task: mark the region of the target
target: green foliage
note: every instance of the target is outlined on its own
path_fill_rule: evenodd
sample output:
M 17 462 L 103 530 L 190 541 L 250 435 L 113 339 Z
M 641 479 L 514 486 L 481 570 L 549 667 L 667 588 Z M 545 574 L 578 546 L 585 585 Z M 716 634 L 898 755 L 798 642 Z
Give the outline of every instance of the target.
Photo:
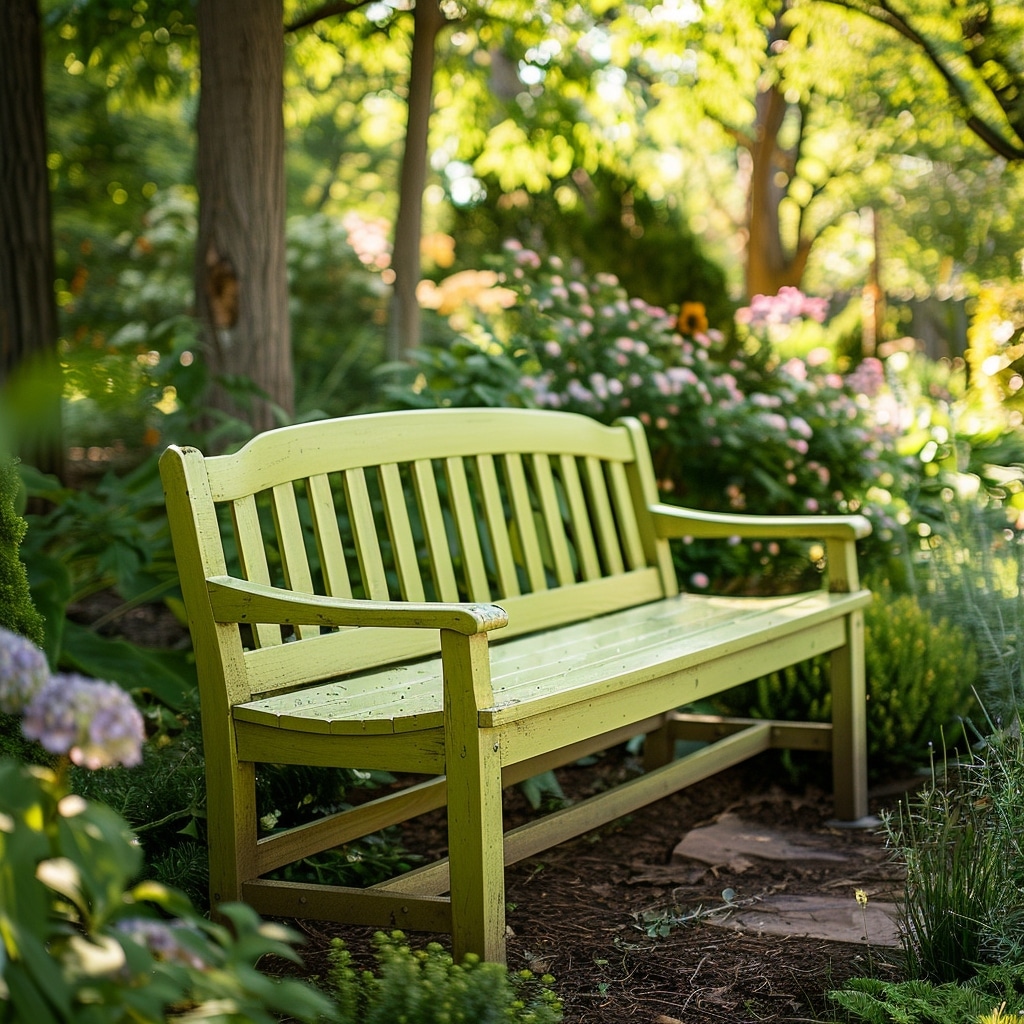
M 932 751 L 961 736 L 961 722 L 974 704 L 973 688 L 978 681 L 978 663 L 969 632 L 950 621 L 934 616 L 911 595 L 895 595 L 884 585 L 877 590 L 865 613 L 865 651 L 868 700 L 867 708 L 868 762 L 871 777 L 883 779 L 927 765 Z M 827 657 L 821 657 L 771 674 L 721 697 L 719 706 L 725 712 L 760 717 L 828 722 L 832 717 Z M 801 775 L 807 762 L 796 753 L 784 752 L 783 760 L 792 775 Z
M 1024 996 L 1020 991 L 1024 983 L 1024 975 L 1018 966 L 1007 970 L 984 969 L 962 985 L 950 982 L 941 984 L 917 979 L 900 982 L 886 982 L 871 978 L 852 978 L 843 989 L 830 992 L 829 997 L 838 1009 L 837 1019 L 868 1024 L 960 1024 L 979 1019 L 981 1015 L 1003 1002 L 1010 1011 L 1024 1009 Z
M 884 819 L 885 835 L 898 863 L 905 865 L 906 879 L 902 905 L 902 938 L 906 960 L 906 982 L 889 983 L 874 979 L 855 979 L 829 997 L 842 1010 L 841 1019 L 879 1024 L 957 1024 L 968 1019 L 991 1024 L 1024 1010 L 1024 839 L 1024 808 L 1019 797 L 1024 783 L 1024 752 L 1018 719 L 1010 730 L 994 730 L 973 754 L 934 772 L 931 782 Z
M 497 265 L 498 278 L 478 271 L 476 290 L 438 285 L 436 302 L 463 335 L 445 346 L 425 346 L 387 394 L 391 402 L 408 406 L 521 404 L 578 412 L 608 423 L 625 414 L 639 417 L 646 426 L 663 499 L 715 510 L 779 513 L 852 510 L 867 505 L 866 493 L 889 469 L 888 434 L 870 431 L 871 420 L 843 379 L 795 359 L 781 363 L 766 336 L 741 355 L 731 353 L 721 334 L 709 329 L 702 304 L 684 305 L 685 319 L 628 294 L 615 277 L 602 273 L 592 277 L 554 257 L 547 260 L 516 242 L 508 242 Z M 690 587 L 792 587 L 801 577 L 818 578 L 806 546 L 790 546 L 781 560 L 779 545 L 686 543 L 678 559 Z
M 207 922 L 179 892 L 154 882 L 136 882 L 142 858 L 126 822 L 108 806 L 69 797 L 62 772 L 24 766 L 5 758 L 0 765 L 0 918 L 3 922 L 3 943 L 0 947 L 0 1022 L 31 1020 L 44 1024 L 115 1021 L 163 1022 L 169 1011 L 192 1011 L 221 1020 L 270 1024 L 284 1011 L 301 1020 L 314 1021 L 331 1011 L 329 1000 L 297 981 L 270 979 L 252 966 L 261 955 L 272 954 L 296 961 L 294 932 L 262 922 L 250 908 L 237 904 L 220 908 L 231 927 Z
M 509 202 L 493 178 L 484 179 L 487 201 L 477 205 L 456 208 L 451 232 L 460 240 L 457 253 L 461 266 L 481 265 L 509 239 L 524 239 L 544 255 L 578 262 L 587 277 L 614 272 L 628 293 L 654 305 L 667 306 L 691 300 L 704 303 L 711 325 L 729 331 L 734 307 L 728 298 L 724 272 L 703 253 L 700 239 L 693 233 L 675 196 L 655 201 L 635 181 L 601 167 L 591 174 L 572 173 L 541 192 L 518 193 L 516 202 Z
M 869 700 L 868 715 L 871 754 L 890 772 L 923 766 L 927 761 L 929 749 L 941 749 L 945 739 L 958 736 L 960 722 L 974 704 L 974 688 L 978 680 L 978 660 L 969 634 L 957 624 L 931 614 L 911 595 L 894 596 L 885 587 L 877 591 L 865 616 L 865 653 Z
M 332 943 L 328 988 L 337 1002 L 341 1024 L 393 1024 L 396 1020 L 409 1024 L 498 1024 L 505 1021 L 526 1024 L 555 1024 L 562 1019 L 561 1004 L 550 987 L 554 979 L 547 975 L 538 978 L 528 971 L 510 974 L 504 965 L 482 961 L 470 954 L 458 966 L 439 944 L 432 943 L 414 952 L 406 943 L 404 933 L 396 931 L 389 934 L 377 933 L 375 940 L 378 975 L 358 970 L 343 942 L 337 939 Z
M 1024 785 L 1024 751 L 1017 721 L 1012 731 L 996 733 L 972 756 L 952 764 L 944 777 L 937 777 L 895 814 L 885 817 L 887 839 L 908 872 L 902 909 L 908 976 L 942 983 L 972 979 L 981 965 L 1019 965 L 1024 953 L 1024 808 L 1019 797 Z
M 983 707 L 998 725 L 1014 721 L 1024 701 L 1024 649 L 1021 630 L 1024 623 L 1024 594 L 1020 585 L 1024 555 L 1018 531 L 1007 525 L 1007 510 L 1015 523 L 1019 513 L 983 491 L 974 478 L 974 493 L 950 499 L 945 507 L 945 527 L 922 551 L 916 565 L 915 580 L 921 600 L 937 615 L 943 616 L 967 633 L 978 656 L 979 676 L 976 686 Z
M 183 652 L 150 651 L 67 620 L 68 605 L 101 591 L 114 591 L 123 603 L 110 617 L 112 621 L 137 603 L 165 600 L 180 605 L 178 581 L 155 463 L 151 458 L 123 476 L 110 471 L 90 487 L 68 488 L 26 467 L 23 472 L 29 495 L 46 502 L 49 510 L 31 516 L 24 552 L 35 602 L 46 619 L 46 651 L 52 664 L 118 682 L 131 691 L 146 691 L 151 698 L 177 708 L 196 684 L 194 667 Z
M 24 636 L 41 646 L 44 638 L 44 623 L 41 615 L 34 606 L 30 595 L 26 568 L 20 557 L 20 549 L 28 524 L 16 511 L 15 500 L 21 486 L 14 462 L 0 450 L 0 626 Z

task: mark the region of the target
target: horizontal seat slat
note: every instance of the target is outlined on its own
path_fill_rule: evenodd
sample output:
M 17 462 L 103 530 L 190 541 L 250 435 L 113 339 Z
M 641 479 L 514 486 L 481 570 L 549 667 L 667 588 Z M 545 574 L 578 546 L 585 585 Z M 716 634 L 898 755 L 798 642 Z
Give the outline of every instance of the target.
M 754 648 L 768 638 L 773 640 L 840 618 L 868 602 L 869 592 L 833 596 L 824 591 L 778 598 L 720 598 L 689 595 L 615 613 L 493 646 L 491 657 L 495 706 L 481 711 L 481 723 L 489 727 L 533 715 L 558 712 L 561 708 Z M 235 716 L 240 720 L 309 732 L 339 733 L 434 728 L 442 722 L 442 692 L 440 660 L 435 658 L 364 674 L 350 687 L 341 682 L 309 687 L 296 694 L 279 695 L 235 707 Z

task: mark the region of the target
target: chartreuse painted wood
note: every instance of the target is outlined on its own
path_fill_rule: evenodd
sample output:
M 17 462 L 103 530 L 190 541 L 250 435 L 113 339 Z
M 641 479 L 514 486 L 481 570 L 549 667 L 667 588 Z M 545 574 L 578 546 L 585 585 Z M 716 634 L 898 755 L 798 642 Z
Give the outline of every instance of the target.
M 194 448 L 169 447 L 160 461 L 168 513 L 199 671 L 207 774 L 212 902 L 245 899 L 263 913 L 452 932 L 455 956 L 471 951 L 500 962 L 505 957 L 504 866 L 581 833 L 775 745 L 832 751 L 837 817 L 854 820 L 867 814 L 862 610 L 871 596 L 858 582 L 855 543 L 870 530 L 861 516 L 772 517 L 710 513 L 660 504 L 644 433 L 634 419 L 609 427 L 573 414 L 519 410 L 431 410 L 352 417 L 281 428 L 256 437 L 236 454 L 207 457 Z M 680 594 L 668 545 L 674 538 L 729 537 L 817 539 L 827 551 L 828 589 L 783 597 L 735 598 Z M 283 883 L 264 876 L 294 861 L 446 805 L 450 857 L 366 889 Z M 260 762 L 377 769 L 423 775 L 418 785 L 272 837 L 257 834 L 254 780 Z M 646 734 L 646 773 L 627 784 L 502 835 L 501 787 L 640 734 Z M 832 725 L 731 720 L 679 714 L 676 708 L 822 652 L 832 652 Z M 677 737 L 709 741 L 698 753 L 672 760 Z

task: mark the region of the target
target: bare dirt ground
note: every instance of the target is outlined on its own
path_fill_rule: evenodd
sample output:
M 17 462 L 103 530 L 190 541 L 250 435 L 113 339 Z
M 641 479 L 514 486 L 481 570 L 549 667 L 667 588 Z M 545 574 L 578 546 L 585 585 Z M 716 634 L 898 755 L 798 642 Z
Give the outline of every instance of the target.
M 507 869 L 508 966 L 553 975 L 567 1024 L 700 1024 L 826 1020 L 827 993 L 852 976 L 869 973 L 894 980 L 899 977 L 899 951 L 855 943 L 735 929 L 728 913 L 714 915 L 724 923 L 716 926 L 703 917 L 677 926 L 671 922 L 723 906 L 722 891 L 732 889 L 734 903 L 749 906 L 776 894 L 845 896 L 855 905 L 854 891 L 861 887 L 872 900 L 895 899 L 901 888 L 899 868 L 890 861 L 878 832 L 830 828 L 831 799 L 813 786 L 794 791 L 771 783 L 779 769 L 767 755 L 662 800 L 634 814 Z M 714 866 L 671 858 L 673 850 L 688 830 L 712 821 L 726 811 L 751 823 L 797 831 L 816 847 L 846 855 L 846 859 L 777 862 L 745 857 Z M 363 965 L 373 966 L 368 943 L 373 930 L 304 922 L 297 924 L 308 940 L 301 952 L 312 975 L 326 972 L 325 952 L 333 936 L 341 936 Z M 597 765 L 562 769 L 558 775 L 568 798 L 579 798 L 637 770 L 631 759 L 620 748 L 605 755 Z M 410 850 L 433 856 L 444 849 L 439 817 L 433 816 L 407 828 L 405 843 Z M 520 793 L 513 791 L 505 799 L 508 826 L 532 813 Z M 432 939 L 447 943 L 446 936 L 409 935 L 413 947 Z M 892 796 L 873 799 L 872 812 L 893 804 Z

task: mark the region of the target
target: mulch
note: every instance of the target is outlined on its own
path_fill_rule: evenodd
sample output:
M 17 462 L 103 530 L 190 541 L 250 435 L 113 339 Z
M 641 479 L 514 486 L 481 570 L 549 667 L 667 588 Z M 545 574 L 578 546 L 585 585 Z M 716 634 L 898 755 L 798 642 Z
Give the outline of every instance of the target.
M 896 981 L 900 976 L 899 951 L 797 936 L 762 935 L 709 924 L 704 918 L 658 930 L 651 925 L 682 919 L 701 909 L 723 906 L 722 890 L 733 889 L 735 901 L 754 901 L 775 893 L 850 896 L 863 882 L 857 867 L 871 865 L 870 897 L 891 899 L 900 893 L 899 868 L 887 861 L 878 831 L 830 828 L 831 804 L 828 794 L 812 786 L 792 790 L 771 782 L 780 772 L 771 755 L 764 755 L 510 868 L 506 875 L 509 968 L 553 975 L 567 1024 L 698 1024 L 827 1020 L 828 993 L 851 977 L 868 974 Z M 706 867 L 690 862 L 672 862 L 672 851 L 688 830 L 711 821 L 726 810 L 749 822 L 799 830 L 820 845 L 851 855 L 847 861 L 775 862 L 759 859 L 747 865 Z M 372 967 L 372 930 L 312 922 L 291 922 L 307 939 L 300 950 L 310 976 L 324 976 L 331 938 L 342 937 L 360 966 Z M 596 765 L 563 768 L 557 775 L 567 798 L 578 799 L 638 770 L 623 747 L 606 753 Z M 437 812 L 405 827 L 405 847 L 431 857 L 443 852 L 442 818 Z M 515 789 L 506 796 L 506 825 L 510 828 L 534 813 Z M 433 940 L 449 946 L 447 936 L 410 934 L 414 948 Z M 882 795 L 872 800 L 872 813 L 894 804 L 895 796 Z

